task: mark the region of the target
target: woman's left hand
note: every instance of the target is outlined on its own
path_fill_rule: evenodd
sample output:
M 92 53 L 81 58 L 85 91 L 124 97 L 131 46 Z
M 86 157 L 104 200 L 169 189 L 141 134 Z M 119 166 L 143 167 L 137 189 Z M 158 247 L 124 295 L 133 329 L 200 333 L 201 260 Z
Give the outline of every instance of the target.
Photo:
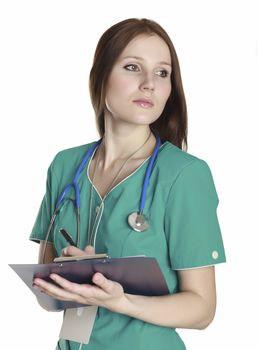
M 123 313 L 124 307 L 126 303 L 127 299 L 123 289 L 122 285 L 117 282 L 107 279 L 102 273 L 96 272 L 93 276 L 92 280 L 95 285 L 85 284 L 78 284 L 69 281 L 56 274 L 50 274 L 50 278 L 59 286 L 38 278 L 34 278 L 34 286 L 38 287 L 42 292 L 56 299 L 67 301 L 71 301 L 87 305 L 94 305 L 104 307 L 114 312 Z

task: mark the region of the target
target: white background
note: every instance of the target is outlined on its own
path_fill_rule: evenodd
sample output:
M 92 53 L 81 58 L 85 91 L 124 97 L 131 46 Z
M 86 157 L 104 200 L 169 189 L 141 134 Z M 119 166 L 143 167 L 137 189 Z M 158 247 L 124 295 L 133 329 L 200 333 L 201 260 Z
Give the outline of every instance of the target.
M 187 330 L 178 330 L 189 350 L 254 349 L 257 345 L 257 219 L 257 123 L 258 33 L 255 1 L 133 1 L 85 1 L 29 0 L 17 1 L 8 0 L 0 2 L 0 38 L 1 154 L 1 277 L 1 344 L 5 343 L 7 349 L 54 349 L 59 332 L 62 315 L 57 313 L 48 313 L 38 306 L 34 297 L 6 263 L 32 263 L 37 261 L 37 244 L 27 241 L 44 192 L 47 167 L 58 150 L 98 140 L 93 110 L 90 103 L 88 91 L 88 76 L 96 44 L 102 33 L 114 23 L 129 17 L 144 17 L 154 19 L 162 25 L 171 37 L 178 55 L 187 102 L 189 119 L 188 152 L 207 161 L 212 171 L 220 201 L 218 213 L 227 255 L 227 263 L 216 267 L 218 298 L 217 314 L 214 321 L 205 331 Z

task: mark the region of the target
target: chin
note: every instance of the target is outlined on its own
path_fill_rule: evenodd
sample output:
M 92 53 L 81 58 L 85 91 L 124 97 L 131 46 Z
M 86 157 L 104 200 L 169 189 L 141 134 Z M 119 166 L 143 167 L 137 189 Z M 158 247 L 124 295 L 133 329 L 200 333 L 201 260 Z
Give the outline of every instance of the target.
M 125 115 L 118 113 L 112 113 L 114 120 L 118 122 L 124 122 L 132 124 L 144 125 L 148 125 L 152 123 L 159 118 L 155 117 L 158 115 L 156 113 L 154 116 L 153 110 L 150 114 L 150 111 L 146 111 L 143 113 L 138 111 L 138 113 L 134 111 L 131 112 L 131 114 L 128 108 L 127 111 L 126 115 Z
M 148 125 L 152 123 L 157 119 L 153 118 L 152 118 L 144 116 L 139 116 L 135 118 L 131 118 L 128 122 L 139 125 Z
M 142 124 L 150 124 L 154 122 L 157 118 L 156 115 L 158 114 L 154 114 L 153 111 L 144 111 L 146 112 L 137 113 L 133 113 L 130 115 L 128 115 L 128 118 L 126 118 L 128 121 L 137 123 Z

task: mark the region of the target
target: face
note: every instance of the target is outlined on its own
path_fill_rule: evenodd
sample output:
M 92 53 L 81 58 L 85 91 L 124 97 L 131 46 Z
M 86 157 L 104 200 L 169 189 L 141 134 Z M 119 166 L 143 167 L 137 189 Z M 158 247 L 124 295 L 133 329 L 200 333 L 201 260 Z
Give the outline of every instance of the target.
M 111 72 L 107 83 L 106 98 L 106 109 L 105 114 L 110 116 L 117 120 L 140 125 L 152 123 L 159 118 L 171 93 L 171 61 L 170 52 L 168 46 L 159 36 L 155 35 L 150 36 L 144 35 L 139 35 L 128 44 L 116 61 Z

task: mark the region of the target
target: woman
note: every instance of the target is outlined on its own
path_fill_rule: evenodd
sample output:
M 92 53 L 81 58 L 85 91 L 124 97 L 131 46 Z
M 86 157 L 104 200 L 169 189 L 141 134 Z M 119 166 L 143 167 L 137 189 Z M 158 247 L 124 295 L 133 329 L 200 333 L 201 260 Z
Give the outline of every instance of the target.
M 97 272 L 92 278 L 94 285 L 76 285 L 56 275 L 51 275 L 55 285 L 35 278 L 35 286 L 57 299 L 74 301 L 84 304 L 99 306 L 88 344 L 60 339 L 57 349 L 124 349 L 167 349 L 180 350 L 186 347 L 174 328 L 205 329 L 214 319 L 216 300 L 214 265 L 225 261 L 225 255 L 216 211 L 218 199 L 211 172 L 206 162 L 193 155 L 186 153 L 187 141 L 187 110 L 176 52 L 168 35 L 156 22 L 145 19 L 128 19 L 109 28 L 102 36 L 97 46 L 90 76 L 90 91 L 98 129 L 101 139 L 78 179 L 81 195 L 81 211 L 80 234 L 77 238 L 79 248 L 68 245 L 58 231 L 64 226 L 75 238 L 77 230 L 72 201 L 74 197 L 72 191 L 64 202 L 51 231 L 46 238 L 47 227 L 59 196 L 66 184 L 71 182 L 78 165 L 93 143 L 66 150 L 57 154 L 48 171 L 47 190 L 32 232 L 30 239 L 40 243 L 40 261 L 51 262 L 55 256 L 68 256 L 98 253 L 106 253 L 113 257 L 139 255 L 154 256 L 158 261 L 167 283 L 170 294 L 164 296 L 152 297 L 127 294 L 119 283 L 109 280 Z M 158 141 L 158 135 L 161 142 L 149 182 L 144 210 L 149 226 L 142 232 L 136 232 L 129 224 L 141 225 L 135 217 L 128 220 L 128 214 L 138 211 L 143 180 L 147 167 Z

